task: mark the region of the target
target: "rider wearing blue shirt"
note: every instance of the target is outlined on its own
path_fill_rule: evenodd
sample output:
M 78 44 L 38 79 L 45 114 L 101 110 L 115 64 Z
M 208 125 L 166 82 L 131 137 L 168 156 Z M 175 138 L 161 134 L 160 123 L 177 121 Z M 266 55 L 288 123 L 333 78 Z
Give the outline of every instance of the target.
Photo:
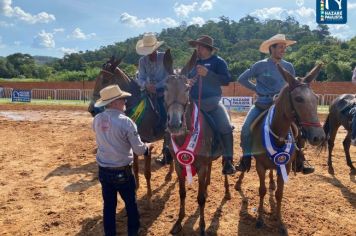
M 220 134 L 224 149 L 223 154 L 224 165 L 222 171 L 224 175 L 230 175 L 235 173 L 236 171 L 233 165 L 233 126 L 231 125 L 230 118 L 224 106 L 221 101 L 221 97 L 222 93 L 221 86 L 227 86 L 232 80 L 225 61 L 220 57 L 213 55 L 213 52 L 217 50 L 217 48 L 213 46 L 213 38 L 206 35 L 204 35 L 196 40 L 189 41 L 190 46 L 195 47 L 197 51 L 198 60 L 197 60 L 195 68 L 189 73 L 188 77 L 195 81 L 201 79 L 202 90 L 201 88 L 200 108 L 210 114 L 213 119 Z M 199 82 L 195 82 L 190 91 L 191 96 L 198 104 L 199 94 Z
M 279 71 L 277 67 L 277 63 L 280 63 L 291 75 L 295 76 L 295 71 L 292 64 L 282 59 L 285 53 L 286 48 L 291 45 L 296 43 L 296 41 L 286 39 L 285 34 L 278 34 L 261 43 L 259 50 L 263 53 L 270 54 L 270 58 L 259 61 L 254 64 L 239 76 L 238 81 L 241 84 L 245 87 L 257 93 L 257 99 L 254 104 L 250 109 L 245 119 L 241 132 L 241 146 L 243 154 L 240 164 L 235 167 L 239 171 L 249 171 L 251 164 L 252 148 L 252 144 L 250 127 L 254 120 L 266 109 L 272 105 L 274 96 L 278 94 L 285 85 L 286 83 Z M 303 167 L 303 173 L 312 173 L 315 169 L 312 167 Z M 301 159 L 304 159 L 304 155 L 301 153 Z M 251 81 L 254 78 L 255 82 Z

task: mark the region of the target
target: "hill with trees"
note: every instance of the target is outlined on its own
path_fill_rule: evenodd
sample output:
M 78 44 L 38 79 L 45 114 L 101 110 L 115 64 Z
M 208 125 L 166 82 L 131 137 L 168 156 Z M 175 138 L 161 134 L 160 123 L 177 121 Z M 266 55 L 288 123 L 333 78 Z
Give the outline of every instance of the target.
M 356 65 L 356 36 L 346 42 L 331 36 L 327 25 L 318 25 L 316 29 L 312 30 L 306 25 L 301 25 L 295 19 L 290 17 L 285 20 L 269 20 L 263 21 L 251 16 L 242 17 L 238 22 L 223 16 L 217 22 L 209 21 L 202 25 L 187 25 L 184 21 L 179 27 L 163 29 L 158 35 L 159 40 L 164 40 L 165 42 L 161 49 L 171 48 L 175 67 L 182 67 L 193 51 L 186 42 L 191 39 L 195 39 L 204 34 L 212 36 L 215 40 L 215 45 L 219 48 L 218 55 L 222 56 L 227 62 L 234 79 L 255 62 L 267 56 L 259 52 L 258 49 L 261 42 L 278 33 L 284 33 L 289 38 L 299 42 L 288 49 L 285 58 L 294 64 L 297 75 L 303 76 L 318 62 L 323 62 L 325 65 L 318 80 L 323 81 L 351 81 L 352 70 Z M 0 59 L 0 78 L 38 78 L 50 81 L 59 81 L 94 80 L 100 71 L 101 65 L 113 55 L 117 57 L 124 57 L 121 66 L 132 78 L 135 74 L 139 57 L 135 50 L 136 43 L 143 35 L 128 39 L 123 42 L 118 42 L 112 45 L 104 46 L 97 50 L 67 54 L 62 59 L 34 57 L 27 54 L 16 53 Z

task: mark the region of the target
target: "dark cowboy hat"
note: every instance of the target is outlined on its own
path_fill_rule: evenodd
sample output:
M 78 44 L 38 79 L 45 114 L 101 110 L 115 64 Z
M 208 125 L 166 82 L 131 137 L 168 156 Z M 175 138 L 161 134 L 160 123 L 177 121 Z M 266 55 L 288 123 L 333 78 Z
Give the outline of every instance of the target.
M 218 48 L 214 46 L 214 39 L 211 37 L 207 35 L 203 35 L 196 40 L 189 40 L 188 42 L 190 46 L 195 47 L 198 45 L 200 45 L 211 48 L 214 50 L 218 50 Z

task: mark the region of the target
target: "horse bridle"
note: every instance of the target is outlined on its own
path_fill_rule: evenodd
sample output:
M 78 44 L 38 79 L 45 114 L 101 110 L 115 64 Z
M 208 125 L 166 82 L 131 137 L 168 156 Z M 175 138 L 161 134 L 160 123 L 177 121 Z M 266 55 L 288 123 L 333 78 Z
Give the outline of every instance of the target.
M 323 126 L 319 123 L 321 122 L 313 122 L 303 121 L 301 120 L 299 115 L 295 108 L 291 93 L 295 88 L 303 86 L 308 88 L 310 87 L 308 83 L 300 83 L 296 85 L 289 88 L 289 97 L 292 110 L 294 112 L 295 116 L 295 118 L 297 126 L 302 128 L 305 127 L 321 127 Z

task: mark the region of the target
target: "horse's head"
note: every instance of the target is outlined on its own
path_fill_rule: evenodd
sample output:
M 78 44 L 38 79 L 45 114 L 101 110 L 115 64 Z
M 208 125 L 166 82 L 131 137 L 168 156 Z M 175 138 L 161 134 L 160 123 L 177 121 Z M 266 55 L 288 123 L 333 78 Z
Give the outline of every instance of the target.
M 139 91 L 138 86 L 118 67 L 121 62 L 122 58 L 117 59 L 113 56 L 105 63 L 104 63 L 100 72 L 96 79 L 93 94 L 93 98 L 89 106 L 88 110 L 91 114 L 95 115 L 95 111 L 94 106 L 95 101 L 100 98 L 100 90 L 110 85 L 117 84 L 123 90 L 129 92 L 134 95 L 128 99 L 128 104 L 135 96 L 137 91 Z M 134 89 L 132 85 L 136 85 Z
M 186 130 L 186 126 L 184 117 L 189 103 L 189 95 L 190 87 L 188 82 L 187 75 L 195 64 L 197 56 L 195 50 L 188 62 L 185 66 L 180 72 L 180 74 L 174 74 L 172 64 L 173 62 L 169 51 L 167 51 L 164 60 L 164 64 L 166 69 L 170 74 L 166 81 L 166 86 L 164 94 L 164 99 L 167 112 L 167 127 L 169 132 L 174 135 L 183 134 Z
M 325 138 L 325 134 L 319 120 L 317 113 L 318 99 L 316 94 L 312 90 L 309 85 L 316 78 L 319 73 L 322 64 L 320 64 L 314 67 L 305 77 L 301 78 L 295 78 L 286 70 L 279 64 L 277 66 L 279 70 L 288 84 L 281 92 L 281 96 L 276 101 L 281 100 L 283 96 L 289 96 L 289 99 L 284 99 L 288 101 L 284 106 L 284 116 L 288 119 L 294 119 L 298 126 L 302 128 L 302 133 L 311 145 L 316 145 L 320 144 Z

